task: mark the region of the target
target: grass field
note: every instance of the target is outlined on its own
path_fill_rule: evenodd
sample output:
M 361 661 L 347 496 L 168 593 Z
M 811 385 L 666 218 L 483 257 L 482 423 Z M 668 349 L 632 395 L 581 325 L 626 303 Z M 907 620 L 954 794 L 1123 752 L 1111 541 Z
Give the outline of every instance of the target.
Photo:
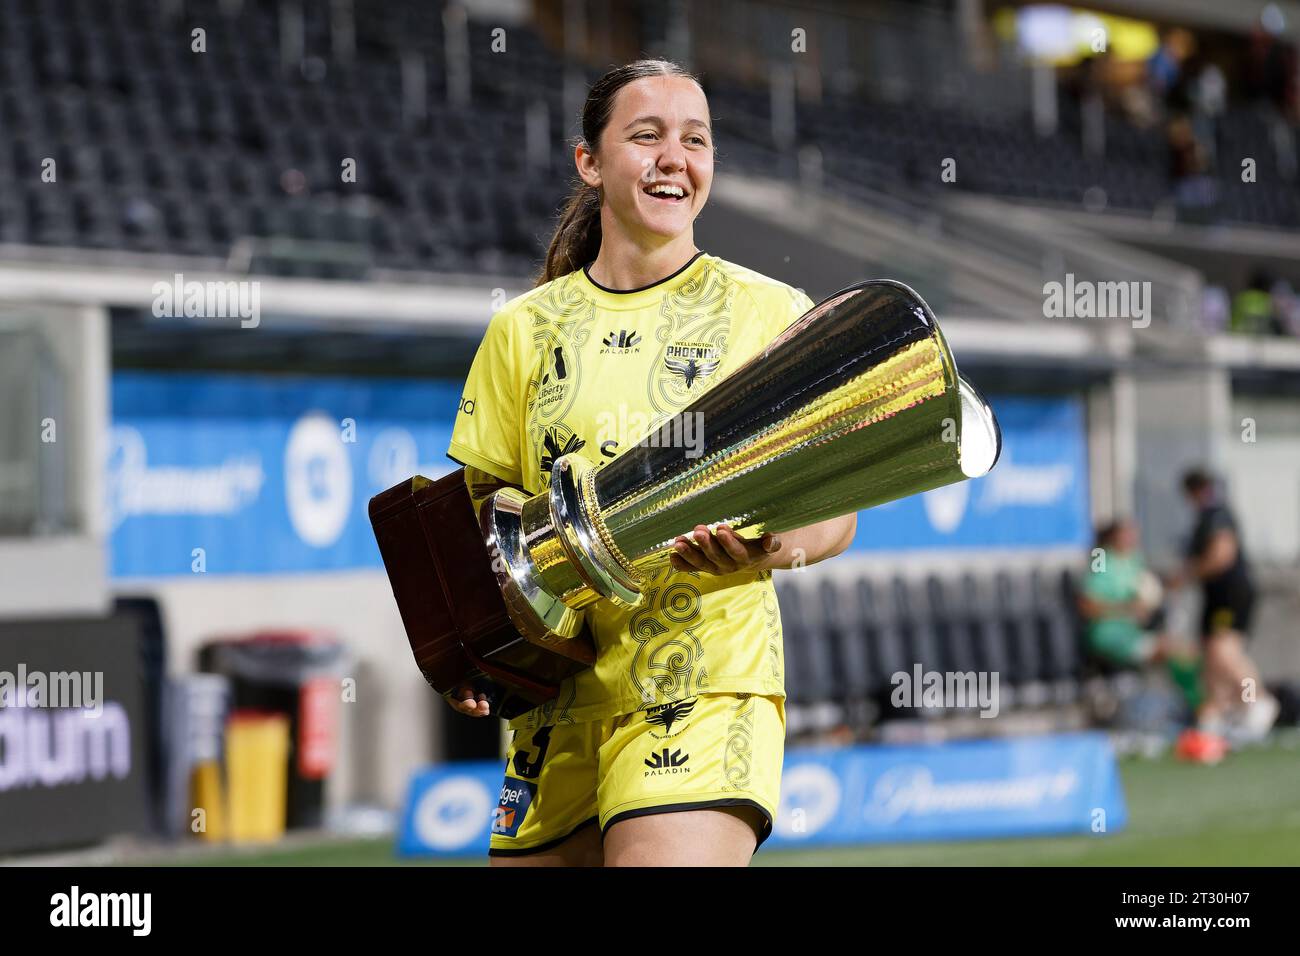
M 1130 815 L 1128 828 L 1119 833 L 1046 838 L 936 843 L 807 850 L 763 850 L 755 856 L 754 866 L 1012 865 L 1118 866 L 1137 865 L 1300 865 L 1300 749 L 1290 737 L 1287 744 L 1235 753 L 1218 766 L 1188 765 L 1169 757 L 1153 760 L 1127 759 L 1120 764 Z M 283 865 L 292 866 L 485 865 L 486 858 L 409 862 L 396 860 L 391 839 L 374 839 L 255 851 L 220 851 L 183 858 L 141 860 L 137 865 Z

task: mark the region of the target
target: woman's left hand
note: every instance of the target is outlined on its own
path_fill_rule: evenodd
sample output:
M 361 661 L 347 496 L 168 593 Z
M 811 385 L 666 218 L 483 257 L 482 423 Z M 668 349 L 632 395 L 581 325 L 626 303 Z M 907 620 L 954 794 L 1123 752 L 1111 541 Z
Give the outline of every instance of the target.
M 675 539 L 670 563 L 675 570 L 704 572 L 716 575 L 724 575 L 746 570 L 760 570 L 769 566 L 769 559 L 781 549 L 781 542 L 776 535 L 767 532 L 758 542 L 742 538 L 726 525 L 719 525 L 715 533 L 711 533 L 706 525 L 697 525 L 690 536 L 683 535 Z M 688 538 L 692 538 L 697 543 L 693 545 Z

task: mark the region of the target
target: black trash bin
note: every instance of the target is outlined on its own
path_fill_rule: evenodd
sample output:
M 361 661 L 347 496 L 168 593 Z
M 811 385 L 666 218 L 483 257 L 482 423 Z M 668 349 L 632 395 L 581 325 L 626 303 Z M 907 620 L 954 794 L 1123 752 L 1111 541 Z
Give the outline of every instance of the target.
M 227 676 L 231 680 L 232 710 L 250 709 L 282 713 L 290 719 L 290 741 L 286 817 L 287 829 L 318 828 L 323 824 L 325 785 L 337 761 L 345 648 L 330 635 L 298 631 L 261 631 L 240 638 L 217 640 L 206 645 L 201 652 L 200 669 Z

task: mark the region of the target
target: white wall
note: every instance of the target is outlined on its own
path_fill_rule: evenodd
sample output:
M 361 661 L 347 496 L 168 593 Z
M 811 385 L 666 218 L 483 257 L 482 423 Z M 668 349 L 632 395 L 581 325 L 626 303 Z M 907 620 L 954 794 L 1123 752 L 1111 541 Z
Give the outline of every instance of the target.
M 0 538 L 0 615 L 7 617 L 44 617 L 77 614 L 100 615 L 109 610 L 109 590 L 102 515 L 103 475 L 97 463 L 103 461 L 103 443 L 108 421 L 109 370 L 108 319 L 106 310 L 97 306 L 53 306 L 20 301 L 7 301 L 0 297 L 0 325 L 22 328 L 32 326 L 40 330 L 60 370 L 64 390 L 62 420 L 56 420 L 55 440 L 66 449 L 66 487 L 74 528 L 68 532 L 27 537 Z M 33 430 L 43 429 L 40 420 L 27 423 Z
M 1225 470 L 1231 502 L 1240 524 L 1248 555 L 1255 562 L 1292 565 L 1300 563 L 1300 397 L 1272 398 L 1238 396 L 1233 399 L 1232 440 L 1225 444 Z

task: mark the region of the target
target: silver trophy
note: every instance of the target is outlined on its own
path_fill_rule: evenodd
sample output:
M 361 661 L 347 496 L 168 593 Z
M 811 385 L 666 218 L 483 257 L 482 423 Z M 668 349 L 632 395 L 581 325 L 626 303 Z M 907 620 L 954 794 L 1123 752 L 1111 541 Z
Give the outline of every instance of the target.
M 548 490 L 530 497 L 511 487 L 496 492 L 483 504 L 478 518 L 510 620 L 526 642 L 561 653 L 564 643 L 590 639 L 582 629 L 584 609 L 601 598 L 629 608 L 640 603 L 642 582 L 671 556 L 674 539 L 700 525 L 728 524 L 744 538 L 794 529 L 989 472 L 999 458 L 1002 437 L 995 417 L 981 394 L 961 377 L 932 311 L 912 289 L 895 281 L 875 280 L 855 284 L 822 301 L 736 371 L 600 469 L 575 452 L 555 461 Z M 702 427 L 702 453 L 692 457 L 670 435 L 687 416 Z

